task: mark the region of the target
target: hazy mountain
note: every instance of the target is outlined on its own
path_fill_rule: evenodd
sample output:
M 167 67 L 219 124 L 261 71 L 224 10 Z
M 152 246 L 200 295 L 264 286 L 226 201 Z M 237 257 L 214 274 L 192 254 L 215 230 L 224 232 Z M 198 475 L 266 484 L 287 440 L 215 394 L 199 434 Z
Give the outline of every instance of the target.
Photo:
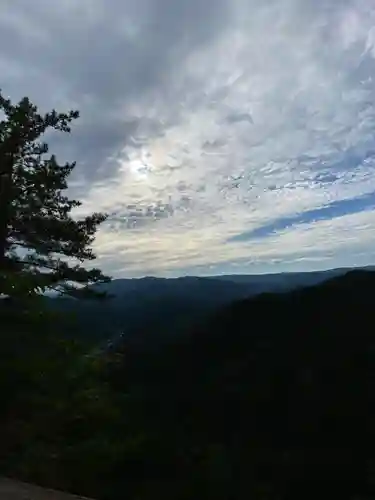
M 171 295 L 184 297 L 198 294 L 199 298 L 208 299 L 207 292 L 214 287 L 218 289 L 219 296 L 237 294 L 251 296 L 266 292 L 281 291 L 289 291 L 297 287 L 314 285 L 336 276 L 344 274 L 351 269 L 341 268 L 330 270 L 310 272 L 276 273 L 251 275 L 247 274 L 219 275 L 207 277 L 198 277 L 190 276 L 175 278 L 169 278 L 147 277 L 135 279 L 115 279 L 111 283 L 97 286 L 100 290 L 105 290 L 119 298 L 129 294 L 134 294 L 143 296 L 162 296 Z
M 111 338 L 118 338 L 121 331 L 126 335 L 133 334 L 136 338 L 154 337 L 181 334 L 224 305 L 267 292 L 288 291 L 299 287 L 317 284 L 329 278 L 346 273 L 346 269 L 329 270 L 331 271 L 253 275 L 225 275 L 209 277 L 185 277 L 169 279 L 165 278 L 148 277 L 137 279 L 115 279 L 111 283 L 98 286 L 99 289 L 107 291 L 114 297 L 105 303 L 95 303 L 66 299 L 53 299 L 53 306 L 74 314 L 75 320 L 69 328 L 71 335 L 83 334 L 94 341 Z
M 254 291 L 254 295 L 261 293 L 268 292 L 289 291 L 295 288 L 303 286 L 309 286 L 318 284 L 330 278 L 344 274 L 350 270 L 342 267 L 338 269 L 326 270 L 323 271 L 307 272 L 274 273 L 257 275 L 226 275 L 218 276 L 215 278 L 236 283 L 247 284 L 251 286 Z

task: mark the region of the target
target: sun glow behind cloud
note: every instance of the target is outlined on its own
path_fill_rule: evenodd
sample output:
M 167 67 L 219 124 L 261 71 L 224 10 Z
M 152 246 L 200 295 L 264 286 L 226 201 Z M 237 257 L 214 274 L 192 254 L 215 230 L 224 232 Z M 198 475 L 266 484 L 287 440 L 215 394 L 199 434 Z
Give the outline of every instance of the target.
M 101 264 L 116 275 L 171 274 L 217 271 L 258 272 L 374 263 L 375 253 L 375 200 L 371 202 L 375 188 L 375 3 L 371 0 L 278 0 L 221 0 L 196 3 L 186 0 L 128 0 L 120 4 L 111 0 L 111 9 L 106 11 L 102 0 L 81 4 L 79 22 L 72 23 L 72 3 L 66 0 L 60 4 L 60 26 L 69 26 L 78 52 L 86 55 L 87 77 L 77 81 L 73 72 L 61 87 L 61 96 L 82 108 L 86 135 L 77 136 L 83 174 L 89 176 L 85 164 L 96 163 L 99 174 L 75 183 L 84 202 L 81 213 L 105 209 L 111 216 L 99 232 L 95 245 Z M 93 47 L 85 52 L 81 31 L 83 26 Z M 105 33 L 103 48 L 94 37 L 99 31 Z M 110 113 L 100 113 L 111 102 Z M 46 17 L 52 7 L 43 6 Z M 115 136 L 117 145 L 107 146 Z
M 265 3 L 234 1 L 227 28 L 209 44 L 192 52 L 174 68 L 162 86 L 134 104 L 127 112 L 139 120 L 138 132 L 124 149 L 115 183 L 92 186 L 86 205 L 91 208 L 108 204 L 120 214 L 128 198 L 147 205 L 159 201 L 173 206 L 172 216 L 153 219 L 130 232 L 117 227 L 115 239 L 112 231 L 103 230 L 96 241 L 100 254 L 124 262 L 124 271 L 130 268 L 141 273 L 166 273 L 184 268 L 239 261 L 244 268 L 257 269 L 268 264 L 316 266 L 317 258 L 324 266 L 334 264 L 334 257 L 352 252 L 353 262 L 374 244 L 375 215 L 373 211 L 343 215 L 327 221 L 314 221 L 285 228 L 266 238 L 232 242 L 230 238 L 279 219 L 375 191 L 374 158 L 375 152 L 374 139 L 375 121 L 372 49 L 374 12 L 369 12 L 370 2 L 330 2 L 326 5 L 291 1 Z

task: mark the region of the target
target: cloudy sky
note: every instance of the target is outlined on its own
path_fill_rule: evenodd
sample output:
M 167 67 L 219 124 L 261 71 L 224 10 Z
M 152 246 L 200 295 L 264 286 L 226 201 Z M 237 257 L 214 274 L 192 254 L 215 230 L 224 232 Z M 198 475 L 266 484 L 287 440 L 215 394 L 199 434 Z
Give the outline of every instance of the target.
M 0 89 L 15 101 L 27 94 L 43 111 L 55 106 L 61 112 L 75 107 L 82 112 L 70 135 L 52 139 L 61 159 L 78 160 L 70 190 L 83 201 L 82 214 L 103 209 L 111 215 L 98 234 L 95 247 L 101 267 L 114 276 L 122 276 L 273 272 L 375 264 L 375 0 L 132 0 L 32 0 L 2 0 L 0 7 Z

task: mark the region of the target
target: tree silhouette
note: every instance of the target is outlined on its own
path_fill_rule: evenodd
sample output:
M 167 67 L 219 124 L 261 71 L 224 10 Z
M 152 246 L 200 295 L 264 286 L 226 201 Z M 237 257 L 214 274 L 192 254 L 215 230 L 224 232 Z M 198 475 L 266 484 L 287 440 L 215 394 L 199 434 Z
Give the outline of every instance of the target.
M 74 168 L 76 163 L 58 164 L 55 155 L 47 155 L 49 147 L 42 139 L 48 128 L 70 133 L 70 123 L 79 116 L 78 110 L 67 113 L 58 113 L 54 110 L 44 115 L 38 114 L 38 108 L 25 97 L 17 104 L 13 105 L 10 100 L 4 98 L 0 90 L 0 112 L 3 116 L 0 126 L 0 293 L 13 297 L 34 295 L 51 289 L 65 295 L 91 297 L 102 296 L 87 285 L 111 280 L 96 268 L 88 269 L 82 264 L 96 258 L 91 248 L 97 228 L 107 217 L 102 213 L 95 213 L 82 219 L 74 219 L 71 215 L 72 209 L 81 205 L 79 201 L 70 199 L 63 194 L 67 187 L 67 178 Z

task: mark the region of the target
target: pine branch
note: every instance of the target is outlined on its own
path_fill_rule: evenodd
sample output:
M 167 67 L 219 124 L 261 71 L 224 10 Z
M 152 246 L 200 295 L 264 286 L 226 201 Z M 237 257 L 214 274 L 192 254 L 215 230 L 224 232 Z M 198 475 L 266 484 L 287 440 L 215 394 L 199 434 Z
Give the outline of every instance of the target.
M 9 285 L 9 277 L 11 272 L 15 281 L 29 272 L 30 282 L 30 291 L 52 289 L 56 286 L 65 293 L 76 294 L 79 287 L 95 283 L 107 282 L 111 279 L 95 268 L 89 270 L 83 267 L 82 263 L 96 259 L 91 247 L 94 241 L 97 229 L 107 218 L 107 214 L 95 213 L 82 219 L 76 220 L 70 215 L 73 208 L 82 205 L 78 200 L 71 200 L 62 193 L 68 188 L 67 179 L 77 164 L 73 163 L 59 164 L 54 154 L 46 157 L 49 150 L 48 146 L 41 138 L 49 128 L 70 133 L 70 123 L 79 116 L 78 112 L 58 113 L 54 110 L 44 115 L 39 114 L 37 107 L 26 98 L 14 105 L 0 94 L 0 108 L 6 119 L 0 122 L 0 293 L 5 289 L 12 290 L 13 285 Z M 20 248 L 27 255 L 19 259 Z M 87 295 L 97 295 L 87 291 Z

